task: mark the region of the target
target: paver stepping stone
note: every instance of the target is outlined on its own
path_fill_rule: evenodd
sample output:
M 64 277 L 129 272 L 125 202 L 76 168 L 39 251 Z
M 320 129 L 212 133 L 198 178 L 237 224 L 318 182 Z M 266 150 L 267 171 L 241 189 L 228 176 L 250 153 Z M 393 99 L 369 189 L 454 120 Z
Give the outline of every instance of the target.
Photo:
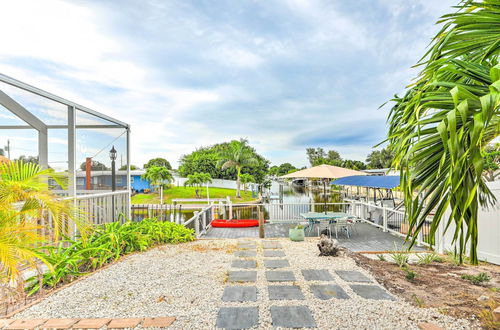
M 306 281 L 332 281 L 334 280 L 329 271 L 324 269 L 320 270 L 310 269 L 306 269 L 301 271 Z
M 300 328 L 304 327 L 309 328 L 316 327 L 316 324 L 314 320 L 308 307 L 306 306 L 271 306 L 270 309 L 272 320 L 272 324 L 274 327 L 295 328 Z
M 231 329 L 244 329 L 253 327 L 257 325 L 259 316 L 258 307 L 221 307 L 218 314 L 216 323 L 216 327 L 220 328 Z
M 233 260 L 231 266 L 233 268 L 256 268 L 257 265 L 255 260 L 251 260 L 237 259 L 238 260 Z
M 373 285 L 366 285 L 352 284 L 350 286 L 353 291 L 360 296 L 366 299 L 383 300 L 394 300 L 394 298 L 383 289 L 377 286 Z
M 266 271 L 265 276 L 266 274 L 266 279 L 271 282 L 280 282 L 291 281 L 295 281 L 296 279 L 292 271 Z
M 257 288 L 254 286 L 229 286 L 224 289 L 224 292 L 222 297 L 222 301 L 234 302 L 255 301 L 257 300 Z
M 284 251 L 278 250 L 264 250 L 263 252 L 263 256 L 266 257 L 285 257 L 286 255 Z
M 346 293 L 341 287 L 337 285 L 328 284 L 326 285 L 311 285 L 310 288 L 315 297 L 320 298 L 318 299 L 327 300 L 332 298 L 343 299 L 348 299 L 350 298 Z
M 256 249 L 256 244 L 252 242 L 247 242 L 249 243 L 245 242 L 246 243 L 241 242 L 243 243 L 238 243 L 238 248 L 241 249 Z
M 243 250 L 239 251 L 235 251 L 234 255 L 238 257 L 255 257 L 256 255 L 256 251 L 250 250 Z
M 337 275 L 347 282 L 372 282 L 370 279 L 360 272 L 358 271 L 336 271 Z
M 256 281 L 257 273 L 256 271 L 229 271 L 228 274 L 228 281 L 231 282 L 254 282 Z
M 293 285 L 273 285 L 268 287 L 269 299 L 272 300 L 304 300 L 305 298 L 299 286 Z
M 266 249 L 281 249 L 282 247 L 282 246 L 279 242 L 271 241 L 264 241 L 263 244 L 263 248 Z
M 264 260 L 264 266 L 267 268 L 281 268 L 290 267 L 289 261 L 285 259 L 273 259 L 269 260 Z

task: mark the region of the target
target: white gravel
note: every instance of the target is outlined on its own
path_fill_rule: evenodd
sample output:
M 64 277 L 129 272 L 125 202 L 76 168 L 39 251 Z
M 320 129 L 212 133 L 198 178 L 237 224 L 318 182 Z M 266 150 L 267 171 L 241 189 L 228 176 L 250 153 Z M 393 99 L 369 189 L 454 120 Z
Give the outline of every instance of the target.
M 395 301 L 368 300 L 360 297 L 351 290 L 348 284 L 335 274 L 335 270 L 358 270 L 373 280 L 371 275 L 359 267 L 348 257 L 319 257 L 315 238 L 304 242 L 292 242 L 287 239 L 277 239 L 282 245 L 292 267 L 278 270 L 293 270 L 297 280 L 294 284 L 299 285 L 307 300 L 275 301 L 269 300 L 261 244 L 257 238 L 257 282 L 237 285 L 256 285 L 258 289 L 258 301 L 241 303 L 233 302 L 222 302 L 221 298 L 225 286 L 233 284 L 226 283 L 227 275 L 238 240 L 205 240 L 177 245 L 169 245 L 127 257 L 122 261 L 56 293 L 15 316 L 16 318 L 99 317 L 136 317 L 175 316 L 177 319 L 169 329 L 214 329 L 219 308 L 234 306 L 259 306 L 259 329 L 272 329 L 269 306 L 305 305 L 310 308 L 319 329 L 417 329 L 417 323 L 430 321 L 447 329 L 470 329 L 478 326 L 466 320 L 455 319 L 440 313 L 434 309 L 414 307 L 397 297 Z M 309 289 L 309 284 L 325 284 L 333 282 L 305 282 L 300 269 L 328 269 L 338 285 L 342 287 L 351 298 L 344 300 L 339 299 L 323 300 L 315 298 Z M 241 239 L 248 242 L 253 239 Z

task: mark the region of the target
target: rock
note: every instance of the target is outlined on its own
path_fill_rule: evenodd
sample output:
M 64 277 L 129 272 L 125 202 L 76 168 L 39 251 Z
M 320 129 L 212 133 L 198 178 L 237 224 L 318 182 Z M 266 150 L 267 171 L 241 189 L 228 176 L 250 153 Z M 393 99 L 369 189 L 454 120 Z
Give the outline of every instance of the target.
M 478 297 L 477 300 L 480 301 L 486 301 L 490 299 L 488 296 L 483 295 L 483 296 Z
M 328 238 L 326 235 L 322 234 L 319 241 L 318 245 L 317 245 L 320 251 L 320 256 L 337 256 L 340 250 L 340 247 L 337 240 Z

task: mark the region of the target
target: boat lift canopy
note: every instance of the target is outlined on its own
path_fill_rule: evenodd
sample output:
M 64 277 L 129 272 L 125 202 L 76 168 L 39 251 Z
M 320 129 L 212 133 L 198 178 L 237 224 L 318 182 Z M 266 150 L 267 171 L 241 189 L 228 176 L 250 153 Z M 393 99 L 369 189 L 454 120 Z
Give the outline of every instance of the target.
M 333 185 L 357 187 L 358 195 L 359 196 L 360 187 L 366 188 L 366 194 L 367 202 L 369 199 L 369 189 L 373 189 L 373 200 L 376 205 L 377 202 L 377 191 L 379 195 L 379 200 L 387 199 L 391 200 L 395 208 L 396 205 L 392 191 L 392 189 L 398 187 L 400 183 L 400 176 L 360 176 L 356 175 L 354 176 L 348 176 L 332 181 L 331 184 Z M 347 192 L 349 190 L 347 187 Z
M 355 186 L 372 188 L 385 189 L 392 189 L 399 186 L 400 182 L 400 176 L 359 176 L 349 176 L 341 178 L 335 180 L 330 184 L 335 185 Z

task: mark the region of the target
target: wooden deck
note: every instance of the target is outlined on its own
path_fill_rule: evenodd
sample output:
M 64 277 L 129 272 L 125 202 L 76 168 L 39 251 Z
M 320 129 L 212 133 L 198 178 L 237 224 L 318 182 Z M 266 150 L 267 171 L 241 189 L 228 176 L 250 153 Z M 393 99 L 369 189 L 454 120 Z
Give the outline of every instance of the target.
M 384 251 L 390 251 L 395 249 L 395 244 L 399 250 L 405 249 L 405 244 L 402 238 L 389 233 L 385 233 L 380 229 L 365 223 L 356 223 L 357 235 L 355 232 L 349 239 L 343 234 L 339 234 L 338 241 L 345 247 L 352 251 L 359 252 L 365 251 L 369 252 Z M 229 239 L 238 238 L 258 238 L 258 227 L 252 227 L 250 228 L 210 228 L 207 233 L 201 238 L 225 238 Z M 288 229 L 294 225 L 291 224 L 265 224 L 265 234 L 266 238 L 288 237 Z M 414 246 L 411 250 L 418 251 L 424 251 L 424 248 Z M 317 236 L 318 233 L 315 227 L 310 236 Z

